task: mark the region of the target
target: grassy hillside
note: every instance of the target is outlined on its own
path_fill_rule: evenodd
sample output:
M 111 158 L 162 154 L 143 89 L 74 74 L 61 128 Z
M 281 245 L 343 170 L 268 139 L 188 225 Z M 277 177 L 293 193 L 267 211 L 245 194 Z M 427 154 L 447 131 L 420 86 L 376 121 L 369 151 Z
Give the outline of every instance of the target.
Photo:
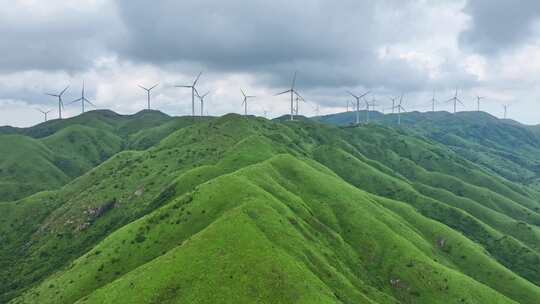
M 0 302 L 25 303 L 355 303 L 536 303 L 540 295 L 540 212 L 536 191 L 519 182 L 506 179 L 484 166 L 476 164 L 450 146 L 402 130 L 374 125 L 351 128 L 339 128 L 310 121 L 282 122 L 234 115 L 214 119 L 171 120 L 160 125 L 139 130 L 127 136 L 129 145 L 139 150 L 120 152 L 57 190 L 39 193 L 15 202 L 0 203 L 0 267 Z M 80 148 L 67 145 L 62 149 L 70 152 L 70 159 L 81 152 Z M 107 143 L 112 146 L 125 136 L 113 132 Z M 61 132 L 55 132 L 61 142 L 66 142 Z M 98 151 L 89 150 L 88 154 L 98 158 Z
M 446 112 L 430 112 L 424 113 L 413 112 L 401 114 L 401 128 L 430 138 L 449 147 L 464 157 L 480 165 L 486 169 L 509 180 L 537 188 L 540 174 L 540 135 L 537 131 L 538 127 L 522 125 L 512 120 L 499 119 L 483 112 L 460 112 L 453 114 Z M 315 118 L 319 121 L 344 126 L 348 125 L 354 121 L 352 112 L 328 115 Z M 386 125 L 397 127 L 397 114 L 382 115 L 382 113 L 370 112 L 371 122 Z
M 0 134 L 4 133 L 9 135 L 0 135 L 0 149 L 7 157 L 0 161 L 0 195 L 0 201 L 7 201 L 20 199 L 39 191 L 56 189 L 67 182 L 93 168 L 113 155 L 126 149 L 137 150 L 144 150 L 157 143 L 164 137 L 175 130 L 189 125 L 196 121 L 191 118 L 172 118 L 160 112 L 154 111 L 142 111 L 134 115 L 119 115 L 113 112 L 100 110 L 88 112 L 77 117 L 61 120 L 52 120 L 26 129 L 6 128 L 0 129 Z

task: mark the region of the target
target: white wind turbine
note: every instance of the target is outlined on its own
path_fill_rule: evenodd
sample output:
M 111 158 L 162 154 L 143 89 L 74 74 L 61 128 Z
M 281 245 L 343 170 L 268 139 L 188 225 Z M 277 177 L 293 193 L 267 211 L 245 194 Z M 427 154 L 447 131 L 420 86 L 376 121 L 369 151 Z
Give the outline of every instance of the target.
M 356 95 L 350 91 L 346 91 L 356 100 L 356 125 L 359 125 L 360 123 L 359 112 L 360 114 L 360 100 L 370 93 L 369 91 L 366 92 L 360 95 Z
M 83 80 L 83 82 L 81 96 L 81 97 L 69 103 L 81 102 L 82 112 L 83 114 L 85 111 L 85 102 L 90 104 L 91 105 L 95 106 L 92 102 L 85 97 L 85 84 Z
M 177 85 L 174 87 L 186 88 L 190 88 L 192 93 L 192 116 L 195 116 L 195 95 L 198 94 L 196 89 L 196 85 L 202 73 L 203 72 L 200 72 L 191 85 Z
M 244 107 L 244 115 L 247 116 L 248 106 L 248 99 L 257 97 L 255 96 L 246 95 L 242 88 L 241 90 L 241 94 L 242 92 L 243 98 L 242 104 Z
M 451 98 L 446 101 L 447 102 L 453 101 L 453 113 L 455 114 L 457 109 L 457 105 L 458 101 L 461 105 L 464 105 L 460 99 L 458 97 L 458 90 L 456 89 L 454 97 Z
M 149 111 L 151 108 L 151 104 L 150 100 L 151 90 L 158 86 L 159 84 L 159 83 L 149 88 L 147 88 L 141 85 L 138 85 L 139 87 L 147 92 L 147 107 Z
M 58 99 L 58 111 L 59 119 L 62 119 L 62 110 L 64 107 L 63 101 L 62 98 L 63 94 L 66 92 L 69 87 L 70 86 L 65 86 L 67 87 L 58 94 L 46 93 L 46 95 L 47 95 L 59 98 Z
M 201 105 L 200 109 L 201 117 L 204 116 L 204 101 L 205 97 L 207 97 L 210 92 L 210 91 L 202 95 L 199 95 L 198 91 L 195 90 L 196 93 L 198 98 L 199 98 Z
M 301 96 L 295 89 L 295 85 L 297 74 L 297 72 L 295 72 L 293 78 L 291 88 L 287 90 L 277 94 L 275 96 L 281 95 L 283 94 L 290 93 L 290 120 L 293 121 L 294 119 L 295 110 L 294 107 L 294 95 L 302 97 Z
M 399 102 L 395 107 L 398 111 L 398 125 L 400 125 L 401 121 L 400 117 L 402 109 L 405 113 L 406 110 L 405 110 L 402 105 L 403 99 L 403 93 L 400 97 Z
M 48 113 L 52 111 L 50 110 L 46 111 L 39 109 L 35 109 L 40 112 L 44 115 L 44 122 L 47 122 L 48 120 Z

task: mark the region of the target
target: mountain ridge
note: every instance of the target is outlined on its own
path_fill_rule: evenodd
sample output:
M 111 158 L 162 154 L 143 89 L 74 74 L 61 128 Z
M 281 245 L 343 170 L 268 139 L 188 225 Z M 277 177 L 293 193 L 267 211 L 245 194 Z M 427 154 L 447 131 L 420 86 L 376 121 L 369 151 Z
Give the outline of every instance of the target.
M 126 301 L 133 303 L 172 302 L 214 303 L 266 301 L 272 303 L 414 303 L 447 303 L 449 298 L 456 302 L 533 303 L 540 295 L 538 271 L 540 239 L 538 194 L 534 187 L 508 180 L 473 162 L 451 147 L 417 132 L 376 124 L 341 128 L 306 119 L 301 121 L 276 121 L 231 114 L 216 118 L 171 121 L 137 131 L 130 138 L 146 138 L 134 144 L 145 149 L 121 151 L 57 190 L 37 193 L 18 201 L 0 203 L 0 229 L 6 232 L 0 243 L 0 260 L 5 261 L 0 278 L 4 278 L 0 301 L 15 303 L 100 303 Z

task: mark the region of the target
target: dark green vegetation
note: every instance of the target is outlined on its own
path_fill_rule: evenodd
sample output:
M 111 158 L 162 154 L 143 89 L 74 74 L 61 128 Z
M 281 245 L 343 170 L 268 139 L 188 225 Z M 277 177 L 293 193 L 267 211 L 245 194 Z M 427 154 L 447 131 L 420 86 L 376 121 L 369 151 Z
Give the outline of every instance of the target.
M 259 118 L 228 115 L 218 118 L 170 118 L 156 113 L 123 117 L 110 112 L 91 112 L 72 121 L 57 122 L 39 132 L 41 126 L 17 131 L 10 139 L 46 160 L 51 143 L 63 143 L 67 160 L 91 165 L 45 191 L 0 204 L 0 302 L 27 303 L 537 303 L 540 298 L 540 197 L 533 182 L 535 170 L 526 163 L 511 162 L 501 165 L 508 150 L 534 164 L 534 149 L 540 142 L 534 135 L 526 143 L 511 134 L 533 134 L 527 127 L 502 123 L 495 133 L 522 145 L 510 151 L 507 141 L 498 142 L 498 136 L 476 138 L 475 118 L 454 137 L 463 140 L 462 146 L 435 136 L 436 130 L 423 130 L 418 123 L 411 130 L 374 124 L 344 129 L 307 120 L 292 122 L 274 122 Z M 522 179 L 503 173 L 514 166 L 529 170 L 532 178 Z M 103 142 L 91 143 L 92 132 L 108 132 Z M 65 144 L 75 130 L 86 141 Z M 24 171 L 28 176 L 38 176 L 41 172 L 29 165 Z M 94 158 L 98 149 L 110 151 L 111 157 Z M 40 169 L 51 176 L 57 165 Z M 81 150 L 92 151 L 76 158 Z M 25 183 L 25 176 L 12 183 Z M 481 161 L 472 157 L 486 155 Z

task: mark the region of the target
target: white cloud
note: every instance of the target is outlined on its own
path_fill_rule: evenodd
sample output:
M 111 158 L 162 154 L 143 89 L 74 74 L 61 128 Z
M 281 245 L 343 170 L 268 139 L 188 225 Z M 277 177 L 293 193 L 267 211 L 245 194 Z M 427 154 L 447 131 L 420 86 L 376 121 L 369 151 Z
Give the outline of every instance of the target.
M 499 116 L 502 102 L 512 104 L 511 117 L 527 123 L 540 122 L 534 114 L 540 108 L 536 103 L 538 77 L 540 69 L 539 31 L 533 30 L 517 44 L 495 56 L 471 51 L 460 38 L 465 31 L 482 32 L 486 22 L 478 22 L 477 16 L 464 1 L 345 1 L 339 5 L 325 0 L 293 3 L 291 9 L 294 13 L 279 9 L 279 3 L 259 1 L 246 5 L 244 1 L 218 2 L 213 0 L 191 1 L 163 1 L 151 7 L 144 1 L 36 1 L 17 1 L 12 5 L 2 0 L 4 9 L 0 13 L 0 29 L 5 41 L 13 41 L 0 47 L 5 56 L 0 61 L 0 100 L 8 116 L 0 116 L 0 124 L 25 124 L 41 121 L 34 107 L 54 107 L 55 100 L 43 94 L 48 91 L 58 91 L 71 84 L 64 101 L 74 100 L 80 93 L 82 81 L 86 81 L 88 97 L 100 108 L 108 108 L 123 114 L 136 112 L 146 106 L 145 92 L 136 86 L 161 83 L 153 93 L 153 107 L 173 115 L 185 115 L 191 112 L 191 91 L 172 87 L 173 84 L 189 84 L 200 70 L 204 72 L 200 82 L 200 91 L 212 91 L 207 99 L 209 114 L 220 115 L 229 112 L 242 113 L 240 87 L 259 97 L 250 104 L 250 112 L 262 115 L 266 109 L 271 117 L 289 113 L 289 103 L 286 96 L 272 96 L 288 86 L 294 70 L 299 70 L 297 86 L 309 103 L 301 106 L 304 115 L 313 115 L 316 102 L 324 112 L 345 110 L 346 88 L 361 91 L 368 89 L 386 106 L 390 103 L 388 97 L 405 93 L 409 110 L 427 110 L 434 89 L 441 100 L 450 98 L 457 87 L 469 110 L 475 109 L 474 96 L 486 95 L 485 109 Z M 68 105 L 67 114 L 78 114 L 79 105 Z M 196 9 L 200 14 L 191 14 L 192 9 Z

